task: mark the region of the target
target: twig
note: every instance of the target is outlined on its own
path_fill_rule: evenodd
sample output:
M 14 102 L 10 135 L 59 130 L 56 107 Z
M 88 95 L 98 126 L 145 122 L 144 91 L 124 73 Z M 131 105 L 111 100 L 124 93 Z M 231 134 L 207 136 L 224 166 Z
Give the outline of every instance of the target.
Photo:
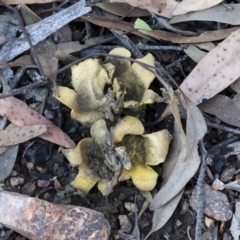
M 225 131 L 226 132 L 228 132 L 236 135 L 240 135 L 240 130 L 231 128 L 217 124 L 209 122 L 210 121 L 206 121 L 207 126 L 211 126 L 210 127 Z
M 25 26 L 25 28 L 31 40 L 33 45 L 35 45 L 39 42 L 45 39 L 50 35 L 54 33 L 54 32 L 70 22 L 71 21 L 91 11 L 91 8 L 85 6 L 85 0 L 79 0 L 74 4 L 67 8 L 55 14 L 45 18 L 37 23 Z M 12 41 L 8 41 L 0 50 L 0 62 L 8 62 L 17 56 L 30 48 L 27 41 L 21 41 L 24 36 L 20 36 L 20 38 Z
M 168 70 L 172 68 L 182 62 L 186 60 L 188 56 L 186 55 L 178 59 L 172 63 L 167 66 L 166 65 L 166 70 Z
M 171 51 L 181 51 L 185 48 L 184 47 L 178 46 L 168 46 L 152 45 L 143 45 L 142 43 L 138 43 L 140 44 L 136 45 L 137 48 L 141 50 L 159 50 L 166 51 L 170 50 Z
M 135 207 L 135 213 L 134 211 L 135 217 L 135 221 L 134 228 L 131 235 L 135 237 L 136 240 L 140 240 L 140 234 L 138 224 L 138 218 L 137 203 L 136 204 L 137 197 L 137 193 L 135 193 L 134 203 Z
M 160 72 L 163 70 L 145 63 L 139 61 L 132 58 L 117 55 L 102 53 L 92 53 L 88 55 L 73 62 L 54 72 L 49 75 L 48 75 L 46 79 L 49 78 L 53 77 L 53 76 L 62 72 L 66 70 L 72 66 L 79 63 L 80 62 L 92 57 L 101 56 L 110 57 L 114 57 L 122 59 L 125 59 L 138 64 L 155 74 L 155 71 L 159 72 L 160 70 Z M 21 88 L 15 89 L 8 93 L 4 94 L 0 94 L 0 99 L 3 98 L 20 94 L 22 94 L 26 93 L 27 90 L 30 89 L 41 86 L 42 84 L 47 83 L 43 78 L 42 80 L 41 80 L 37 82 Z
M 41 9 L 36 12 L 36 14 L 47 13 L 45 12 L 54 11 L 58 11 L 62 10 L 63 5 L 64 5 L 70 1 L 68 0 L 64 0 L 62 3 L 57 6 L 53 6 L 53 8 L 47 9 L 45 10 Z
M 112 29 L 109 29 L 116 38 L 122 43 L 124 47 L 128 49 L 133 55 L 136 58 L 142 58 L 143 56 L 143 55 L 130 39 L 126 36 L 119 34 L 116 30 Z
M 113 57 L 122 59 L 129 60 L 131 62 L 137 63 L 138 64 L 150 71 L 154 73 L 158 70 L 158 68 L 145 63 L 139 61 L 135 59 L 128 57 L 121 56 L 112 54 L 100 53 L 92 53 L 79 59 L 69 64 L 47 76 L 49 78 L 66 70 L 72 66 L 78 64 L 78 63 L 83 61 L 89 58 L 93 58 L 99 56 L 109 57 Z
M 40 81 L 30 84 L 27 86 L 12 90 L 10 92 L 2 94 L 0 94 L 0 99 L 8 97 L 13 96 L 20 94 L 26 94 L 26 92 L 30 89 L 38 87 L 46 83 L 47 83 L 49 82 L 45 80 L 45 81 L 43 80 L 41 81 Z
M 202 191 L 204 180 L 207 163 L 208 162 L 210 158 L 203 144 L 202 139 L 200 142 L 200 151 L 202 158 L 202 160 L 199 175 L 197 183 L 197 188 L 196 195 L 198 204 L 197 209 L 197 216 L 196 225 L 195 236 L 195 240 L 201 240 L 202 230 L 203 211 L 204 206 L 203 191 Z
M 162 51 L 180 51 L 184 49 L 183 47 L 179 46 L 170 46 L 146 45 L 142 45 L 141 43 L 135 46 L 140 50 L 155 51 L 157 50 Z M 96 41 L 96 45 L 98 46 L 91 47 L 91 49 L 102 49 L 110 51 L 115 48 L 117 47 L 121 47 L 120 45 L 97 45 L 99 44 L 100 44 L 111 41 L 115 39 L 116 38 L 111 36 L 107 38 L 100 41 Z
M 218 150 L 233 142 L 234 142 L 239 139 L 240 139 L 240 136 L 233 136 L 233 137 L 226 139 L 216 144 L 212 147 L 206 150 L 211 154 L 216 153 Z
M 33 59 L 35 60 L 38 67 L 40 73 L 42 77 L 45 76 L 42 66 L 38 57 L 38 55 L 37 55 L 31 40 L 27 32 L 26 31 L 23 20 L 17 8 L 13 8 L 13 7 L 5 3 L 4 1 L 0 0 L 1 5 L 2 5 L 9 9 L 15 13 L 19 23 L 19 26 L 25 38 L 28 43 L 29 44 Z

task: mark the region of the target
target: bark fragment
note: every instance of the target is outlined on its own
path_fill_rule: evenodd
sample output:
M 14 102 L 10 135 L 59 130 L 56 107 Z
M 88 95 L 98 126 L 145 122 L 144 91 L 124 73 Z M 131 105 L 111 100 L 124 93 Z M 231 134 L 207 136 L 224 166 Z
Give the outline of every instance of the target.
M 16 193 L 0 190 L 0 222 L 7 227 L 12 229 L 17 232 L 30 239 L 39 240 L 70 240 L 79 239 L 104 240 L 109 238 L 110 228 L 108 221 L 104 218 L 103 214 L 87 208 L 70 205 L 61 205 L 30 197 Z

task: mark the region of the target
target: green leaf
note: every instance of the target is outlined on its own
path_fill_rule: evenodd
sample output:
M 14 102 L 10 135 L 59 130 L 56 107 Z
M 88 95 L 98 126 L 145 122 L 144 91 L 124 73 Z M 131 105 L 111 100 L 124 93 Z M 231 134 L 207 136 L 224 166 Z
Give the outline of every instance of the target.
M 139 18 L 135 21 L 134 25 L 134 29 L 139 30 L 141 33 L 141 30 L 149 30 L 147 31 L 152 30 L 150 26 L 144 21 Z
M 144 34 L 155 38 L 158 40 L 160 40 L 153 32 L 150 26 L 144 21 L 139 18 L 135 21 L 134 25 L 134 29 L 135 29 Z

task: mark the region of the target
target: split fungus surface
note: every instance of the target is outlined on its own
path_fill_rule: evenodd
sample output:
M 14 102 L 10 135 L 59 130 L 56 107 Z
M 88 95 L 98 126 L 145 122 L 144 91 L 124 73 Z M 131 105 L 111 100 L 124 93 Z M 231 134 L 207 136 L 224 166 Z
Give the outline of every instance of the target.
M 166 129 L 150 134 L 144 134 L 145 130 L 141 122 L 138 118 L 139 114 L 144 110 L 144 106 L 161 100 L 160 96 L 148 88 L 154 79 L 154 74 L 136 63 L 131 64 L 128 60 L 108 56 L 103 63 L 96 59 L 88 59 L 72 67 L 72 83 L 74 90 L 66 87 L 59 87 L 59 96 L 54 96 L 60 101 L 67 106 L 72 109 L 71 116 L 76 119 L 86 127 L 90 127 L 91 138 L 85 138 L 80 141 L 75 149 L 60 149 L 71 164 L 79 166 L 79 172 L 72 184 L 75 187 L 81 190 L 83 194 L 87 194 L 96 183 L 103 195 L 108 195 L 119 180 L 123 181 L 131 178 L 135 186 L 142 191 L 148 191 L 153 190 L 157 182 L 158 174 L 149 166 L 155 166 L 165 161 L 169 149 L 169 145 L 172 138 Z M 131 56 L 129 51 L 123 48 L 116 48 L 109 53 L 127 57 Z M 154 57 L 150 54 L 147 55 L 138 61 L 154 66 Z

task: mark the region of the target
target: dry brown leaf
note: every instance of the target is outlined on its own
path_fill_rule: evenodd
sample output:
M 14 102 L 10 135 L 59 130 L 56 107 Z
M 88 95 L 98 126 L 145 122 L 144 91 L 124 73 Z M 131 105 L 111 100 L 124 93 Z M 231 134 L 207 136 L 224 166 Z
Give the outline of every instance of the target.
M 240 62 L 240 29 L 235 31 L 215 48 L 206 55 L 198 64 L 187 77 L 180 86 L 181 91 L 195 104 L 199 104 L 203 101 L 211 98 L 234 82 L 240 75 L 239 60 Z M 168 107 L 163 113 L 162 117 L 166 117 L 170 114 L 170 110 Z
M 239 16 L 240 12 L 240 4 L 228 4 L 228 6 L 232 9 L 230 10 L 225 6 L 221 4 L 211 8 L 200 11 L 195 12 L 182 15 L 176 16 L 169 20 L 169 23 L 172 24 L 180 22 L 193 21 L 211 21 L 229 24 L 234 25 L 238 25 L 240 24 L 240 20 Z
M 126 32 L 130 32 L 146 39 L 150 41 L 155 42 L 155 40 L 150 37 L 143 34 L 133 28 L 133 24 L 132 23 L 119 20 L 111 19 L 113 18 L 102 17 L 89 13 L 80 17 L 83 18 L 85 20 L 102 27 L 111 28 L 118 30 L 120 30 Z
M 239 104 L 240 100 L 240 94 L 234 95 L 236 96 L 232 99 L 226 96 L 220 94 L 206 101 L 199 105 L 199 108 L 203 111 L 210 114 L 214 115 L 220 119 L 224 122 L 237 127 L 240 127 L 240 108 Z
M 208 31 L 204 32 L 198 36 L 196 37 L 190 37 L 182 36 L 178 34 L 173 33 L 161 30 L 144 30 L 145 34 L 146 34 L 159 40 L 172 41 L 170 42 L 177 43 L 200 43 L 204 42 L 215 41 L 223 39 L 227 37 L 233 32 L 238 29 L 238 27 L 234 27 L 234 28 L 225 29 L 221 30 Z
M 74 56 L 59 50 L 58 49 L 55 53 L 55 55 L 59 60 L 60 61 L 65 65 L 66 65 L 73 62 L 77 60 L 77 59 L 79 59 Z
M 104 10 L 118 16 L 125 17 L 138 17 L 149 16 L 150 14 L 148 11 L 140 8 L 133 8 L 132 6 L 125 2 L 114 2 L 110 3 L 104 2 L 103 3 L 99 3 L 95 4 L 95 5 Z
M 89 45 L 91 44 L 80 44 L 79 41 L 75 41 L 73 42 L 68 42 L 56 44 L 56 49 L 62 51 L 66 53 L 71 53 L 78 52 L 90 46 L 94 45 L 95 44 Z
M 49 125 L 49 129 L 47 130 L 45 134 L 41 135 L 41 138 L 45 139 L 61 146 L 63 146 L 67 148 L 74 148 L 75 144 L 61 129 L 57 127 L 50 121 L 34 110 L 28 107 L 25 103 L 18 99 L 13 97 L 9 97 L 4 99 L 0 99 L 0 114 L 1 116 L 5 115 L 7 116 L 9 121 L 10 121 L 17 126 L 21 127 L 24 126 L 30 126 L 40 124 Z
M 11 126 L 11 128 L 6 128 L 5 130 L 1 130 L 0 133 L 0 146 L 10 146 L 18 144 L 23 142 L 28 141 L 28 140 L 41 135 L 47 131 L 48 127 L 47 125 L 39 124 L 37 125 L 27 126 L 19 127 L 15 126 Z
M 37 66 L 30 55 L 25 55 L 23 56 L 22 56 L 16 59 L 14 62 L 6 63 L 6 66 L 12 67 L 16 67 L 19 66 L 23 68 L 37 68 Z

